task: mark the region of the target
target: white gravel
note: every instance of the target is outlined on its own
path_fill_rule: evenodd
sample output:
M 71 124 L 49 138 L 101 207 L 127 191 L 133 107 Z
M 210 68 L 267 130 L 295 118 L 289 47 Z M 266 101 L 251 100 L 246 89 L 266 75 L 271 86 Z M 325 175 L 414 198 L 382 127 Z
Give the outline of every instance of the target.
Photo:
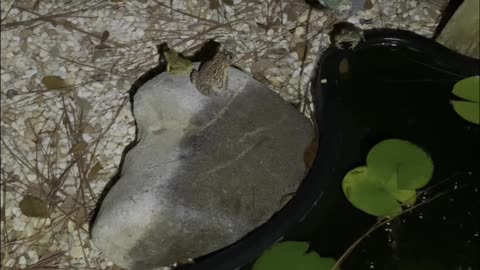
M 174 11 L 170 9 L 170 0 L 48 1 L 23 0 L 2 0 L 1 5 L 1 106 L 2 150 L 1 154 L 2 204 L 2 263 L 5 269 L 30 267 L 41 260 L 48 266 L 65 267 L 69 269 L 119 269 L 104 259 L 88 239 L 88 214 L 93 208 L 104 186 L 116 172 L 124 147 L 134 139 L 135 128 L 128 101 L 128 89 L 137 77 L 156 65 L 157 59 L 155 45 L 165 41 L 177 50 L 190 54 L 207 39 L 215 37 L 234 51 L 236 64 L 270 86 L 291 103 L 301 100 L 320 50 L 329 46 L 328 34 L 330 23 L 345 19 L 364 28 L 385 27 L 409 29 L 425 36 L 431 36 L 437 22 L 442 1 L 414 1 L 394 0 L 374 1 L 372 8 L 347 19 L 348 5 L 333 14 L 325 11 L 313 10 L 309 13 L 304 1 L 249 1 L 233 0 L 234 6 L 227 5 L 228 1 L 220 1 L 217 10 L 208 8 L 215 0 L 197 0 L 173 1 Z M 49 218 L 27 217 L 22 213 L 19 203 L 27 193 L 44 201 L 50 209 Z M 70 87 L 59 90 L 47 89 L 42 83 L 43 77 L 52 75 L 61 76 Z M 308 44 L 303 64 L 299 57 Z M 102 43 L 101 37 L 108 30 L 109 37 Z

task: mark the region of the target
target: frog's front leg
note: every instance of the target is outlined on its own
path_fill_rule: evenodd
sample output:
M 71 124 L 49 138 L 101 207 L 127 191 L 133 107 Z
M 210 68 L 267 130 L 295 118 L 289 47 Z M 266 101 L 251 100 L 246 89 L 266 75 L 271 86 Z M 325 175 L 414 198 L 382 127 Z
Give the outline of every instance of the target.
M 195 83 L 198 77 L 198 71 L 197 69 L 193 69 L 191 73 L 190 74 L 190 80 L 193 85 L 195 85 Z
M 354 40 L 356 41 L 352 41 L 350 47 L 348 47 L 352 50 L 354 50 L 357 46 L 358 45 L 360 40 Z

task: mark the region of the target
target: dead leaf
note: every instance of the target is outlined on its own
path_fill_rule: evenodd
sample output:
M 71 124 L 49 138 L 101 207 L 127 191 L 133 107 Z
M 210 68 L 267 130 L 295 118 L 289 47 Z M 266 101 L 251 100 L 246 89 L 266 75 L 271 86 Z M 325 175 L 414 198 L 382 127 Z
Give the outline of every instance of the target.
M 368 10 L 372 8 L 374 6 L 371 0 L 366 0 L 364 4 L 364 10 Z
M 219 8 L 220 6 L 219 0 L 209 0 L 209 9 L 211 10 L 215 10 Z
M 76 213 L 74 219 L 75 224 L 76 222 L 77 228 L 80 228 L 86 221 L 87 223 L 88 217 L 88 213 L 87 209 L 84 208 L 86 207 L 80 207 Z
M 84 132 L 90 134 L 95 133 L 98 131 L 89 123 L 85 123 L 83 127 L 83 130 Z
M 296 46 L 296 52 L 299 59 L 300 60 L 304 60 L 309 49 L 309 45 L 308 41 L 300 41 L 302 42 L 297 42 L 295 48 Z
M 81 141 L 72 146 L 72 147 L 68 153 L 70 154 L 73 153 L 79 153 L 83 152 L 87 147 L 88 145 L 85 141 Z
M 48 269 L 49 267 L 54 268 L 55 266 L 55 262 L 61 258 L 61 257 L 66 253 L 62 251 L 55 251 L 42 255 L 36 263 L 29 265 L 27 269 Z
M 109 270 L 124 270 L 115 264 L 111 267 L 111 269 Z
M 46 185 L 43 183 L 41 184 L 29 184 L 27 188 L 27 194 L 28 194 L 33 197 L 38 198 L 45 201 L 49 198 L 49 193 L 51 192 L 51 188 Z
M 259 60 L 253 63 L 252 63 L 250 68 L 252 73 L 258 74 L 256 73 L 261 73 L 267 69 L 273 67 L 274 65 L 274 64 L 271 60 L 267 59 L 259 59 Z
M 92 181 L 96 179 L 96 175 L 97 176 L 99 171 L 103 169 L 103 167 L 101 163 L 99 162 L 97 162 L 90 170 L 88 174 L 87 179 L 88 181 Z
M 44 86 L 48 89 L 52 90 L 55 89 L 59 89 L 66 88 L 67 85 L 64 79 L 58 76 L 46 76 L 42 78 L 42 82 Z
M 49 212 L 47 203 L 40 199 L 32 196 L 30 195 L 26 195 L 19 204 L 22 213 L 27 216 L 32 217 L 40 217 L 45 218 L 49 217 Z
M 101 43 L 103 44 L 96 45 L 95 48 L 96 49 L 100 50 L 109 49 L 112 47 L 108 45 Z
M 105 30 L 102 34 L 100 39 L 100 43 L 103 43 L 108 39 L 109 35 L 109 31 Z
M 266 31 L 267 31 L 269 30 L 269 26 L 267 25 L 262 23 L 256 22 L 257 26 L 258 26 L 262 29 Z
M 233 0 L 222 0 L 223 3 L 230 6 L 234 6 L 234 4 Z
M 345 74 L 349 72 L 349 63 L 347 58 L 344 58 L 340 61 L 339 66 L 339 73 L 341 74 Z
M 305 150 L 304 155 L 304 162 L 307 169 L 310 169 L 313 164 L 314 161 L 317 153 L 318 147 L 318 143 L 317 138 L 314 138 L 310 144 Z

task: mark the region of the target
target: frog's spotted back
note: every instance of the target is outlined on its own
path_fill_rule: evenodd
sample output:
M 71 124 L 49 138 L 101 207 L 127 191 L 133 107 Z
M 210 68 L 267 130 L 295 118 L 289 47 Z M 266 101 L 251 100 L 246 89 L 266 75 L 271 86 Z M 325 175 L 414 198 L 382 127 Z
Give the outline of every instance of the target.
M 228 72 L 232 61 L 233 55 L 229 52 L 221 48 L 212 59 L 208 61 L 201 67 L 199 71 L 194 69 L 191 74 L 191 79 L 192 83 L 196 86 L 197 90 L 204 95 L 208 96 L 217 95 L 222 93 L 228 89 Z

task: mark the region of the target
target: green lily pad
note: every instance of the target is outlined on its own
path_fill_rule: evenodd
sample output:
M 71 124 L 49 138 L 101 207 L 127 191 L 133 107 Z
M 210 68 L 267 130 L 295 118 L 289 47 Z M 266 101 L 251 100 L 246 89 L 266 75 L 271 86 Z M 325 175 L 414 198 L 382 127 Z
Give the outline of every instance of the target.
M 381 180 L 380 182 L 382 182 L 384 188 L 399 202 L 403 205 L 412 205 L 414 204 L 416 200 L 417 194 L 416 190 L 406 190 L 398 189 L 397 180 L 398 182 L 397 177 L 398 176 L 395 172 L 394 174 L 389 180 L 385 181 Z
M 480 124 L 480 103 L 473 102 L 467 101 L 451 101 L 453 108 L 457 114 L 467 121 L 477 124 Z
M 419 147 L 407 141 L 396 139 L 388 139 L 379 143 L 372 148 L 368 154 L 367 159 L 367 164 L 369 171 L 370 177 L 376 178 L 386 182 L 392 178 L 396 172 L 396 189 L 407 190 L 413 190 L 418 189 L 426 185 L 432 178 L 434 166 L 431 157 Z
M 372 215 L 381 217 L 390 216 L 390 217 L 398 215 L 402 212 L 402 207 L 394 195 L 388 190 L 383 182 L 369 175 L 367 167 L 361 166 L 349 171 L 343 180 L 342 185 L 343 192 L 352 205 L 365 212 Z
M 452 93 L 457 96 L 466 100 L 467 101 L 451 101 L 453 108 L 457 114 L 467 121 L 477 124 L 480 124 L 480 76 L 473 76 L 462 80 L 456 83 L 453 88 Z
M 312 251 L 307 252 L 310 245 L 306 242 L 286 241 L 277 244 L 267 250 L 258 258 L 253 267 L 252 270 L 290 270 L 294 269 L 311 270 L 334 270 L 332 269 L 336 262 L 333 258 L 321 258 L 316 252 Z
M 452 92 L 455 95 L 469 101 L 473 101 L 480 102 L 480 76 L 472 76 L 457 82 L 454 86 Z

